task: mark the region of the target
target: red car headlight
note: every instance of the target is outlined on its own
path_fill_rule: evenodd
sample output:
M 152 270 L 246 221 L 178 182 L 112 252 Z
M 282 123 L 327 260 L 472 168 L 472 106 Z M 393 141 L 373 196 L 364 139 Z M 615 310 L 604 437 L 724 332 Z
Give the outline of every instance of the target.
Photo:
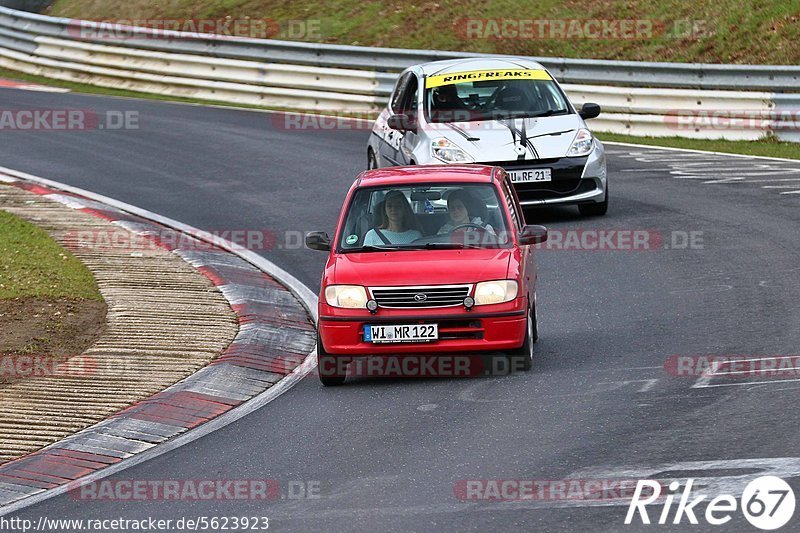
M 496 304 L 508 302 L 516 298 L 518 293 L 518 283 L 513 280 L 500 280 L 496 281 L 482 282 L 476 285 L 474 297 L 476 306 L 481 305 Z
M 365 288 L 361 286 L 349 285 L 332 285 L 325 288 L 325 298 L 328 305 L 340 308 L 362 309 L 366 308 L 366 304 L 368 299 Z

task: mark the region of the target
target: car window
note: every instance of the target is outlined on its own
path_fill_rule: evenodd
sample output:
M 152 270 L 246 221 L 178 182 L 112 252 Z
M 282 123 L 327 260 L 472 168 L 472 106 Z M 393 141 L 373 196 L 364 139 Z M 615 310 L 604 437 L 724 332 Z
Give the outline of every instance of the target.
M 401 77 L 398 81 L 393 92 L 390 104 L 390 109 L 395 113 L 399 113 L 402 106 L 402 99 L 405 94 L 405 88 L 414 73 L 408 72 Z
M 495 185 L 489 184 L 443 184 L 421 184 L 363 188 L 356 191 L 351 199 L 338 241 L 340 251 L 368 251 L 384 249 L 419 249 L 508 247 L 512 241 L 508 233 L 510 226 Z
M 507 181 L 503 181 L 503 191 L 505 200 L 512 220 L 512 224 L 519 230 L 521 230 L 524 223 L 521 219 L 521 213 L 519 213 L 517 208 L 518 204 L 515 200 L 512 190 Z
M 412 73 L 409 78 L 406 86 L 404 87 L 402 99 L 400 103 L 400 107 L 397 112 L 409 114 L 416 112 L 418 99 L 418 87 L 419 85 L 417 77 Z

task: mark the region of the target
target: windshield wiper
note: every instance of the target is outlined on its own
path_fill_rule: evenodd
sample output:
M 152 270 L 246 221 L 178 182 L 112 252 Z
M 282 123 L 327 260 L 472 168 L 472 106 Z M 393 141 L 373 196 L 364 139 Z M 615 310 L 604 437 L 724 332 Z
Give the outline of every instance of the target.
M 361 251 L 376 251 L 395 250 L 404 249 L 408 247 L 406 247 L 395 245 L 364 245 L 356 250 Z
M 495 120 L 500 119 L 536 118 L 548 117 L 557 114 L 562 114 L 567 111 L 563 109 L 549 109 L 538 113 L 531 113 L 523 111 L 519 111 L 502 113 L 495 112 L 493 117 Z
M 435 242 L 431 243 L 408 245 L 365 245 L 357 249 L 347 251 L 407 251 L 433 249 L 481 249 L 485 247 L 481 246 L 462 243 L 446 242 Z
M 445 242 L 432 242 L 425 245 L 426 249 L 480 249 L 483 247 L 475 245 L 463 243 Z

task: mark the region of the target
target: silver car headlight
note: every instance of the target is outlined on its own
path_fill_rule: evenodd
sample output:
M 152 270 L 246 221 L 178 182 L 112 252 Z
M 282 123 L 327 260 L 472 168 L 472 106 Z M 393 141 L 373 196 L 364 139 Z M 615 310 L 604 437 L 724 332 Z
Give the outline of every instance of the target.
M 365 288 L 361 286 L 349 285 L 332 285 L 325 288 L 325 297 L 328 305 L 340 308 L 366 308 L 366 304 L 368 299 Z
M 432 140 L 431 149 L 431 156 L 446 163 L 471 163 L 475 161 L 463 150 L 449 139 L 442 137 Z
M 516 281 L 510 280 L 499 280 L 497 281 L 481 282 L 476 285 L 475 292 L 475 305 L 483 305 L 504 303 L 512 300 L 516 298 L 518 293 L 518 285 Z
M 578 130 L 574 140 L 566 155 L 568 157 L 577 157 L 589 155 L 594 147 L 594 140 L 593 136 L 589 130 L 583 128 Z

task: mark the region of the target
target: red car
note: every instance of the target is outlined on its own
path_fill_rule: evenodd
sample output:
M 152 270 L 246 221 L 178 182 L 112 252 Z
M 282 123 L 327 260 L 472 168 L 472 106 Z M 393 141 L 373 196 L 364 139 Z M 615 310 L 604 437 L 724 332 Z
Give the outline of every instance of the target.
M 318 348 L 320 380 L 326 385 L 339 385 L 345 381 L 346 366 L 354 357 L 501 352 L 517 361 L 514 366 L 529 370 L 537 337 L 536 274 L 532 246 L 547 240 L 547 228 L 524 224 L 524 218 L 513 185 L 503 168 L 477 165 L 395 167 L 361 173 L 349 191 L 333 241 L 322 231 L 306 235 L 306 247 L 330 252 L 323 275 L 319 304 Z

